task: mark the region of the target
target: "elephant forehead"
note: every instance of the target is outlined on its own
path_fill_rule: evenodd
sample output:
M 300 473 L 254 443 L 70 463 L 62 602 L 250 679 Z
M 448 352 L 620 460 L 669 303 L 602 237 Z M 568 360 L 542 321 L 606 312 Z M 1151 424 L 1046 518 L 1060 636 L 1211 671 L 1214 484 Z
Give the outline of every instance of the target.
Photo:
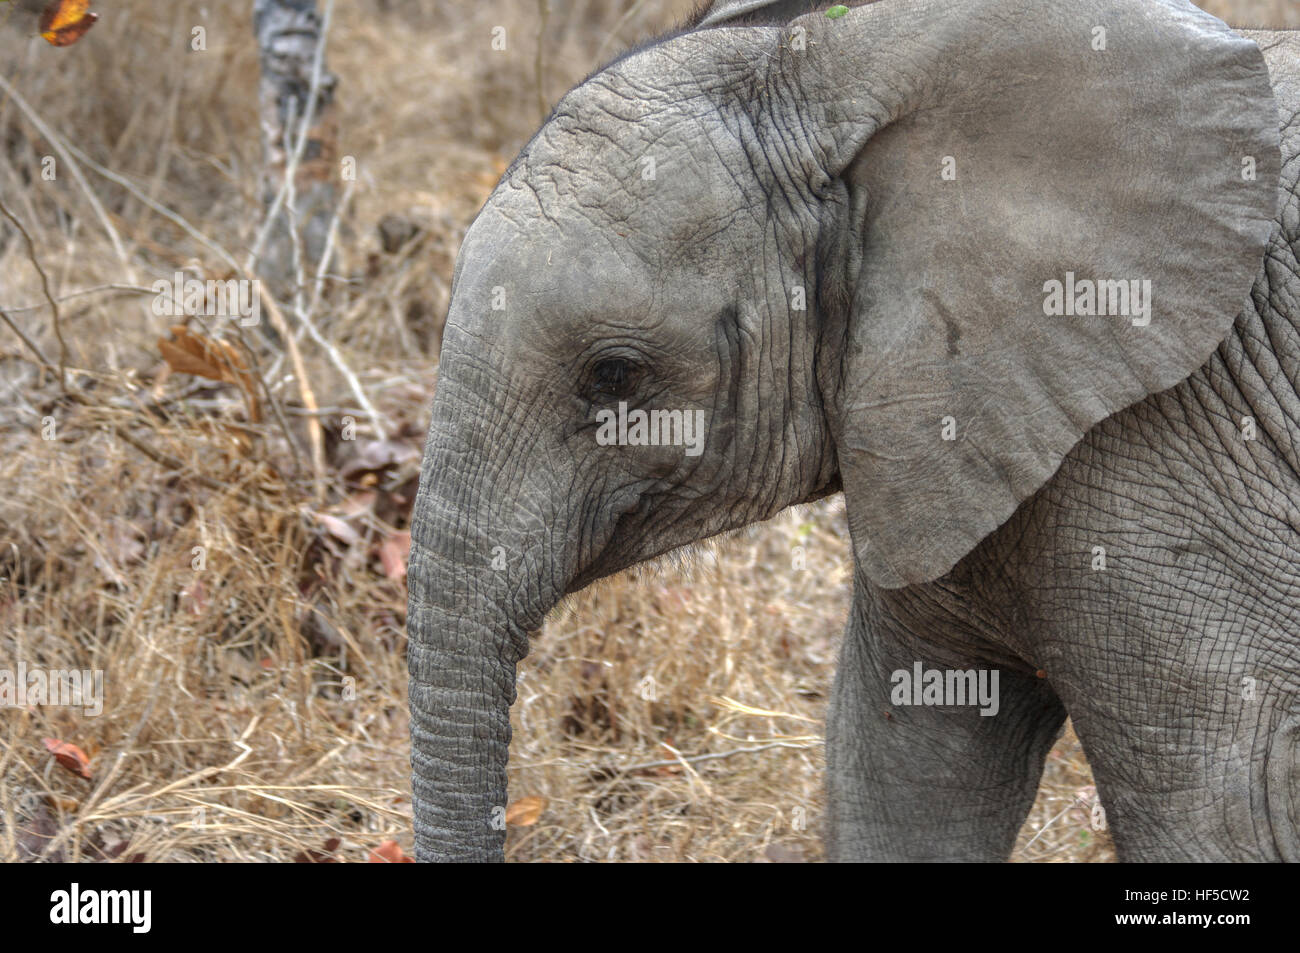
M 567 95 L 506 176 L 502 191 L 529 194 L 541 215 L 559 219 L 579 217 L 635 240 L 683 241 L 722 216 L 733 215 L 760 197 L 746 195 L 740 170 L 746 165 L 745 154 L 714 108 L 700 97 L 671 99 L 671 89 L 659 89 L 654 97 L 636 98 L 618 89 L 630 84 L 599 76 Z
M 467 232 L 458 262 L 458 272 L 448 317 L 448 341 L 463 333 L 504 359 L 513 341 L 526 344 L 525 354 L 553 346 L 572 358 L 575 348 L 606 337 L 699 338 L 699 347 L 707 346 L 711 329 L 698 318 L 722 313 L 735 290 L 710 270 L 660 266 L 633 252 L 629 239 L 580 217 L 532 219 L 521 224 L 518 213 L 507 201 L 499 207 L 487 207 Z
M 468 231 L 460 255 L 461 265 L 449 318 L 462 325 L 524 325 L 570 315 L 599 314 L 631 316 L 650 312 L 659 293 L 660 273 L 631 251 L 627 240 L 581 217 L 546 218 L 536 216 L 522 220 L 516 202 L 505 201 L 485 209 Z

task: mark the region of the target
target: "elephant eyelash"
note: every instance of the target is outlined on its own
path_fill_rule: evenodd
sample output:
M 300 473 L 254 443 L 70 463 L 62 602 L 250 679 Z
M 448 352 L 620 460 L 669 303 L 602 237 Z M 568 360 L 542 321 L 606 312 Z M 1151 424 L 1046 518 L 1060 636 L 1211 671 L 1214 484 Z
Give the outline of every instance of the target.
M 627 397 L 634 393 L 641 376 L 640 368 L 630 360 L 619 357 L 600 360 L 592 367 L 588 389 L 590 394 L 595 398 L 615 399 Z

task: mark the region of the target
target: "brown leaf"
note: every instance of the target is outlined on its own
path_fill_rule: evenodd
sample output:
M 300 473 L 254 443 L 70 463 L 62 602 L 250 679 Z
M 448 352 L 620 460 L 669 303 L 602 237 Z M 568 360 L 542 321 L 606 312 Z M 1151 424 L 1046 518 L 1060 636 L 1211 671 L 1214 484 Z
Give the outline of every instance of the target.
M 506 822 L 513 826 L 522 827 L 531 826 L 537 823 L 547 803 L 545 798 L 538 796 L 531 796 L 517 800 L 508 806 L 506 812 Z
M 74 744 L 51 738 L 44 738 L 43 742 L 45 746 L 52 754 L 58 763 L 67 770 L 87 780 L 91 779 L 92 775 L 88 758 L 81 748 Z
M 399 844 L 394 840 L 385 840 L 376 848 L 369 851 L 369 863 L 414 863 L 414 859 L 405 855 L 402 851 Z
M 52 0 L 44 9 L 39 22 L 39 29 L 43 38 L 53 46 L 60 47 L 71 45 L 83 36 L 98 19 L 98 14 L 88 12 L 89 0 Z
M 260 411 L 254 379 L 242 354 L 230 343 L 196 333 L 181 325 L 175 325 L 170 329 L 174 340 L 158 338 L 159 351 L 173 372 L 189 374 L 224 383 L 232 383 L 238 386 L 246 399 L 250 421 L 260 422 Z
M 221 382 L 235 382 L 238 369 L 245 367 L 242 358 L 230 344 L 192 332 L 180 324 L 170 328 L 174 339 L 159 338 L 158 343 L 161 354 L 174 372 L 190 374 Z
M 379 553 L 385 576 L 392 581 L 405 578 L 411 546 L 411 533 L 407 531 L 400 531 L 389 536 L 380 544 Z
M 341 842 L 339 838 L 329 838 L 324 842 L 323 850 L 310 850 L 298 853 L 294 859 L 294 863 L 339 863 L 333 855 L 338 848 Z

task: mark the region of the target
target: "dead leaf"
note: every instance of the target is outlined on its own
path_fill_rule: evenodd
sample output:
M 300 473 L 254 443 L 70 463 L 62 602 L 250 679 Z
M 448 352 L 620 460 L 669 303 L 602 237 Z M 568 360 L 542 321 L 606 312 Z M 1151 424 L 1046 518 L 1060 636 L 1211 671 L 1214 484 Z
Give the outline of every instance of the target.
M 329 534 L 345 544 L 351 546 L 361 541 L 361 535 L 344 520 L 332 515 L 313 511 L 311 515 L 322 524 Z
M 158 338 L 159 351 L 173 372 L 189 374 L 224 383 L 232 383 L 239 387 L 245 398 L 250 421 L 260 422 L 260 409 L 254 379 L 242 354 L 228 342 L 215 339 L 193 332 L 180 324 L 170 328 L 174 340 Z
M 47 42 L 56 47 L 63 47 L 71 45 L 81 38 L 99 18 L 97 14 L 88 12 L 89 0 L 52 0 L 44 9 L 39 22 L 39 29 L 42 36 Z
M 389 536 L 380 544 L 379 553 L 385 576 L 391 580 L 397 580 L 405 578 L 411 546 L 411 533 L 407 531 L 400 531 Z
M 52 754 L 58 763 L 67 770 L 85 779 L 89 780 L 93 777 L 90 769 L 89 759 L 82 749 L 74 744 L 51 738 L 44 738 L 43 742 L 45 746 Z
M 338 863 L 337 858 L 333 856 L 341 842 L 339 838 L 329 838 L 324 842 L 323 850 L 310 850 L 298 853 L 294 859 L 294 863 Z
M 385 840 L 378 847 L 369 851 L 369 863 L 414 863 L 414 859 L 405 855 L 402 851 L 399 844 L 394 840 Z
M 507 824 L 518 827 L 532 826 L 537 823 L 547 803 L 545 798 L 538 796 L 529 796 L 515 801 L 508 806 L 506 812 L 506 820 Z

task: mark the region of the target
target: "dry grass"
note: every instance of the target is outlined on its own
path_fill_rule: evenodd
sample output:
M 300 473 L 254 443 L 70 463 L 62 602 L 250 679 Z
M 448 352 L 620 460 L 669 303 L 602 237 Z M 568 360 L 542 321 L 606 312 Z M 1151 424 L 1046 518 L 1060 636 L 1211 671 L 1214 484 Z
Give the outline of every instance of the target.
M 484 195 L 541 117 L 535 81 L 538 5 L 376 0 L 338 3 L 329 66 L 340 76 L 341 152 L 357 157 L 360 175 L 335 266 L 315 319 L 386 417 L 388 442 L 378 443 L 335 368 L 304 338 L 305 374 L 319 400 L 327 454 L 324 493 L 318 493 L 305 452 L 309 419 L 280 347 L 230 324 L 205 330 L 241 343 L 279 413 L 252 423 L 237 388 L 164 371 L 157 342 L 174 319 L 155 316 L 142 289 L 180 269 L 204 278 L 226 272 L 225 250 L 241 261 L 260 224 L 256 62 L 248 30 L 250 2 L 117 0 L 81 44 L 55 51 L 12 21 L 0 24 L 0 74 L 29 107 L 0 91 L 0 200 L 24 224 L 57 299 L 70 397 L 3 323 L 0 330 L 0 642 L 0 667 L 102 669 L 106 691 L 102 715 L 42 705 L 0 717 L 0 859 L 290 860 L 337 837 L 339 859 L 359 860 L 386 838 L 410 848 L 403 583 L 384 567 L 407 522 L 455 248 Z M 513 860 L 812 860 L 820 856 L 824 707 L 848 600 L 849 561 L 841 501 L 784 515 L 674 563 L 634 570 L 578 596 L 550 619 L 522 670 L 511 771 L 512 796 L 548 799 L 538 824 L 512 830 L 507 851 Z M 552 99 L 619 43 L 672 22 L 691 2 L 612 0 L 578 0 L 548 18 L 544 39 L 545 98 Z M 1113 856 L 1105 834 L 1092 834 L 1085 812 L 1092 780 L 1072 734 L 1054 751 L 1017 860 L 1105 860 Z M 0 306 L 53 364 L 63 350 L 25 243 L 5 221 L 0 224 Z M 380 250 L 375 225 L 395 211 L 421 226 L 416 238 L 394 255 Z M 78 744 L 92 757 L 89 782 L 59 767 L 41 744 L 49 736 Z M 193 25 L 207 26 L 207 51 L 187 50 Z M 490 29 L 507 27 L 507 51 L 490 50 Z M 41 180 L 42 157 L 56 155 L 58 179 Z M 346 440 L 345 414 L 358 417 L 357 440 Z

